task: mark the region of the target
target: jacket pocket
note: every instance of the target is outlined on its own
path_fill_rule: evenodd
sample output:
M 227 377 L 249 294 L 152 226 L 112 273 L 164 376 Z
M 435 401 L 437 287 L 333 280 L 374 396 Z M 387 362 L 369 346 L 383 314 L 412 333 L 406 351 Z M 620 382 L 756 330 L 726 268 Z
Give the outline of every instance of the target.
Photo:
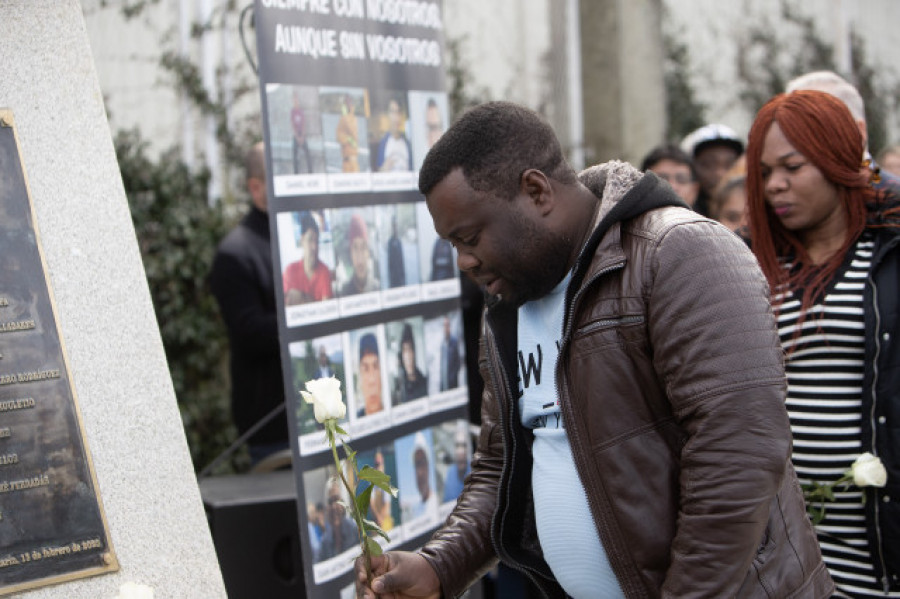
M 573 335 L 573 341 L 578 350 L 588 354 L 612 347 L 635 346 L 642 347 L 646 345 L 645 314 L 625 314 L 605 316 L 582 323 L 575 331 Z
M 634 325 L 643 324 L 646 318 L 642 315 L 625 315 L 621 316 L 606 318 L 587 323 L 576 330 L 576 337 L 587 335 L 606 329 L 630 325 Z

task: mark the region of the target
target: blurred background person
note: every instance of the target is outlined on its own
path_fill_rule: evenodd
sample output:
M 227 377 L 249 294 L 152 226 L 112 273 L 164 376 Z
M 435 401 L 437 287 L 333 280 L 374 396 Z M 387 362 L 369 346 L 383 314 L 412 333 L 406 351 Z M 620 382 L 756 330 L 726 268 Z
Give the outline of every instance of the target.
M 319 246 L 319 227 L 313 215 L 307 211 L 295 213 L 295 217 L 299 219 L 299 243 L 303 251 L 303 257 L 299 260 L 288 265 L 284 272 L 282 282 L 286 305 L 294 305 L 325 300 L 333 298 L 332 279 L 332 274 L 328 267 L 320 261 L 318 256 Z
M 352 272 L 351 278 L 344 285 L 341 296 L 346 296 L 380 290 L 380 284 L 373 271 L 369 243 L 368 227 L 363 218 L 358 214 L 352 214 L 347 235 Z
M 709 202 L 709 217 L 715 219 L 746 240 L 750 239 L 749 234 L 746 196 L 745 175 L 737 175 L 723 179 L 714 191 Z
M 388 130 L 378 144 L 376 156 L 376 170 L 381 172 L 394 171 L 411 171 L 413 167 L 412 162 L 412 147 L 404 131 L 405 118 L 398 100 L 393 98 L 388 101 L 387 112 Z
M 341 104 L 341 114 L 336 127 L 336 138 L 341 148 L 342 162 L 342 171 L 346 173 L 354 173 L 360 170 L 358 161 L 359 143 L 359 137 L 358 124 L 355 113 L 356 108 L 354 100 L 350 95 L 345 95 Z
M 324 345 L 320 345 L 318 350 L 316 370 L 316 378 L 326 378 L 335 376 L 336 374 L 332 366 L 325 347 Z
M 882 150 L 877 156 L 876 161 L 882 170 L 900 178 L 900 145 L 892 145 Z
M 742 142 L 730 127 L 720 124 L 709 124 L 695 130 L 686 136 L 681 143 L 681 149 L 691 157 L 700 189 L 693 209 L 702 214 L 708 215 L 708 202 L 715 188 L 723 177 L 734 165 L 745 149 Z
M 444 316 L 443 323 L 443 336 L 440 353 L 440 391 L 443 391 L 456 388 L 459 384 L 458 377 L 461 364 L 461 357 L 459 351 L 459 342 L 457 337 L 453 333 L 450 318 Z
M 327 479 L 325 489 L 326 520 L 324 530 L 321 539 L 318 561 L 329 559 L 357 545 L 357 530 L 356 526 L 347 514 L 342 501 L 346 502 L 343 487 L 339 478 L 335 475 Z
M 870 180 L 873 174 L 862 160 L 863 136 L 847 107 L 832 95 L 817 91 L 799 91 L 774 97 L 759 112 L 748 137 L 747 184 L 752 246 L 770 286 L 785 358 L 788 388 L 786 403 L 794 436 L 793 461 L 801 484 L 832 483 L 841 477 L 862 452 L 871 452 L 883 461 L 888 473 L 886 488 L 848 486 L 836 489 L 834 500 L 825 503 L 825 516 L 815 527 L 824 558 L 842 597 L 900 597 L 900 495 L 895 492 L 900 482 L 900 431 L 895 422 L 900 410 L 900 352 L 891 345 L 899 338 L 900 218 L 897 204 L 873 189 Z
M 299 91 L 295 89 L 293 93 L 293 104 L 290 115 L 293 136 L 292 137 L 292 153 L 294 174 L 300 173 L 300 155 L 302 151 L 305 160 L 306 168 L 306 173 L 312 173 L 313 169 L 312 162 L 306 137 L 306 119 L 305 112 L 302 106 Z
M 412 328 L 409 323 L 404 323 L 401 335 L 398 359 L 399 363 L 399 372 L 396 383 L 396 395 L 400 404 L 427 396 L 427 378 L 418 367 L 416 361 L 416 347 Z
M 288 447 L 288 427 L 285 412 L 277 413 L 275 409 L 284 407 L 284 393 L 276 312 L 275 289 L 271 252 L 266 189 L 265 151 L 263 143 L 256 143 L 245 157 L 245 182 L 251 201 L 250 211 L 218 246 L 209 275 L 209 284 L 218 304 L 228 332 L 230 350 L 231 404 L 232 416 L 239 433 L 243 435 L 267 417 L 272 418 L 248 438 L 247 442 L 251 460 L 254 464 L 271 454 Z
M 406 283 L 406 279 L 405 266 L 403 254 L 403 245 L 399 237 L 397 217 L 396 212 L 391 217 L 391 235 L 388 240 L 387 249 L 388 273 L 388 282 L 389 288 L 403 287 Z
M 370 496 L 370 518 L 387 533 L 394 528 L 394 521 L 391 512 L 393 501 L 393 497 L 386 491 L 376 486 L 373 489 Z M 375 450 L 373 460 L 374 462 L 373 467 L 381 472 L 386 472 L 384 455 L 380 447 Z
M 652 149 L 643 159 L 640 167 L 642 171 L 648 171 L 652 172 L 669 183 L 676 193 L 689 207 L 694 208 L 699 192 L 699 185 L 691 157 L 675 144 L 663 144 Z
M 381 371 L 378 344 L 374 333 L 365 333 L 359 339 L 358 388 L 358 396 L 361 402 L 357 409 L 357 417 L 362 417 L 380 412 L 383 408 Z
M 456 262 L 451 244 L 448 240 L 437 237 L 432 248 L 431 263 L 431 270 L 430 281 L 436 281 L 450 279 L 457 276 Z
M 412 459 L 414 468 L 416 485 L 419 495 L 419 501 L 412 505 L 412 517 L 419 517 L 427 514 L 436 515 L 438 508 L 438 499 L 431 485 L 431 464 L 430 449 L 423 434 L 417 432 Z
M 457 425 L 454 438 L 454 451 L 453 462 L 447 470 L 444 482 L 444 488 L 443 501 L 446 502 L 458 498 L 463 489 L 465 477 L 470 473 L 470 466 L 468 456 L 468 447 L 469 443 L 467 433 L 467 424 L 461 420 Z
M 831 71 L 814 71 L 799 76 L 791 80 L 786 87 L 786 93 L 803 90 L 815 90 L 827 93 L 837 98 L 848 108 L 863 139 L 862 156 L 868 163 L 869 169 L 880 174 L 872 179 L 872 185 L 877 190 L 885 190 L 900 200 L 900 177 L 890 171 L 886 172 L 880 172 L 879 166 L 873 159 L 868 146 L 868 129 L 864 101 L 857 88 L 842 77 Z
M 427 131 L 426 139 L 427 147 L 430 149 L 442 135 L 444 131 L 443 119 L 440 108 L 434 98 L 429 98 L 426 103 L 425 118 L 426 131 Z

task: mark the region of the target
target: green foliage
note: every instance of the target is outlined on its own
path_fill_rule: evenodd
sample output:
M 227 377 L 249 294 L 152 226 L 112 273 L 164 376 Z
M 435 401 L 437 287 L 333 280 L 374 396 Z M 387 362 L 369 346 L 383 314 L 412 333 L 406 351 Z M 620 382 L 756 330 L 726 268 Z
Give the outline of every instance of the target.
M 666 93 L 667 132 L 666 137 L 670 140 L 677 142 L 689 133 L 705 124 L 705 114 L 706 107 L 696 99 L 694 91 L 690 83 L 689 62 L 689 54 L 686 44 L 677 40 L 674 35 L 664 34 L 663 41 L 665 54 L 664 71 L 664 81 Z
M 467 109 L 490 100 L 490 92 L 485 88 L 473 89 L 474 78 L 463 56 L 463 46 L 467 36 L 463 36 L 459 38 L 446 40 L 447 71 L 446 75 L 449 105 L 451 116 L 451 121 L 460 115 Z
M 788 82 L 795 77 L 808 72 L 822 70 L 836 71 L 833 46 L 824 40 L 817 31 L 813 19 L 802 15 L 795 9 L 798 4 L 783 0 L 779 17 L 782 26 L 776 29 L 767 17 L 748 27 L 739 48 L 737 64 L 741 99 L 754 114 L 770 98 L 784 91 Z M 870 148 L 876 151 L 887 144 L 887 117 L 900 103 L 899 90 L 886 90 L 879 86 L 878 72 L 868 62 L 862 37 L 851 31 L 851 73 L 839 73 L 858 89 L 864 101 Z
M 147 145 L 136 132 L 119 132 L 114 140 L 122 176 L 173 382 L 195 468 L 199 470 L 223 450 L 237 436 L 230 418 L 229 402 L 230 392 L 227 374 L 227 337 L 214 300 L 207 286 L 206 281 L 217 243 L 234 224 L 226 218 L 221 204 L 211 207 L 207 203 L 208 172 L 192 173 L 173 150 L 162 155 L 157 162 L 150 160 L 146 151 Z M 243 465 L 244 456 L 238 456 L 228 465 L 231 470 Z
M 892 94 L 887 90 L 881 91 L 877 86 L 878 77 L 875 69 L 867 63 L 865 50 L 862 38 L 854 32 L 851 36 L 852 59 L 852 67 L 855 78 L 850 81 L 855 84 L 863 99 L 865 108 L 868 137 L 868 146 L 875 153 L 889 144 L 887 129 L 887 119 L 890 112 L 896 109 L 900 100 L 896 91 Z
M 787 0 L 783 0 L 778 18 L 780 26 L 776 28 L 767 16 L 748 25 L 744 32 L 744 37 L 738 42 L 737 63 L 739 98 L 754 115 L 764 103 L 777 94 L 784 92 L 787 83 L 795 77 L 808 72 L 820 70 L 835 70 L 832 45 L 825 41 L 816 30 L 814 20 L 797 12 Z

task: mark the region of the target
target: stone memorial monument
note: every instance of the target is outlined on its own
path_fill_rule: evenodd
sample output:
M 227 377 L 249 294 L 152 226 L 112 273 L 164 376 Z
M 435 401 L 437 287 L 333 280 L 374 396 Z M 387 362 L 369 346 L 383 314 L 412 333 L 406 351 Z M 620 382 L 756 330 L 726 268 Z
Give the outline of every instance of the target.
M 151 587 L 156 597 L 203 598 L 225 597 L 225 591 L 192 467 L 111 139 L 80 6 L 77 0 L 6 0 L 0 3 L 0 476 L 0 594 L 31 598 L 114 598 L 128 582 Z

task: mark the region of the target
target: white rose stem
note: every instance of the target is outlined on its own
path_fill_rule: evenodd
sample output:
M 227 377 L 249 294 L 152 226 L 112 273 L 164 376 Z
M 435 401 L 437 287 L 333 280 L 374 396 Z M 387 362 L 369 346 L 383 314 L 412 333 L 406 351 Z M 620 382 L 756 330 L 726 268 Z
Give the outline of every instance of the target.
M 349 494 L 350 509 L 357 527 L 358 538 L 361 546 L 365 562 L 366 569 L 367 583 L 371 586 L 372 578 L 371 555 L 366 541 L 362 519 L 356 504 L 356 499 L 355 488 L 351 487 L 343 472 L 337 450 L 334 430 L 333 426 L 326 426 L 326 428 L 335 463 L 336 469 L 344 485 Z M 334 426 L 337 421 L 332 418 L 331 422 Z M 346 443 L 345 445 L 345 453 L 347 452 Z

